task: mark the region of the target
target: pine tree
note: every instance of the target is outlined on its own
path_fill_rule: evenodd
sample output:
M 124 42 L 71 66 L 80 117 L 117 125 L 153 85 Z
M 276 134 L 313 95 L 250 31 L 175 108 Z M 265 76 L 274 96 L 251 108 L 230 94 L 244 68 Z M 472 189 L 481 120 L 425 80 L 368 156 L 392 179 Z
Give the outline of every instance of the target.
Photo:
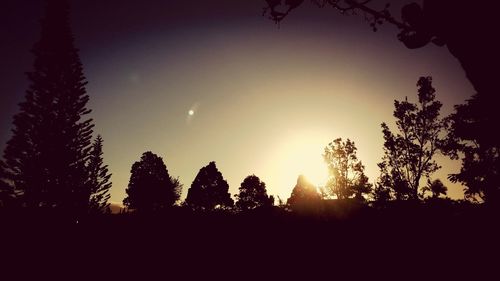
M 27 73 L 30 84 L 25 96 L 25 100 L 20 103 L 20 112 L 14 116 L 13 136 L 8 142 L 4 153 L 7 169 L 8 180 L 12 183 L 25 205 L 29 207 L 44 207 L 65 209 L 70 213 L 75 212 L 82 213 L 88 207 L 87 172 L 85 167 L 91 146 L 92 120 L 83 118 L 91 111 L 85 107 L 89 99 L 85 88 L 86 82 L 83 70 L 70 28 L 69 17 L 69 3 L 64 0 L 46 0 L 45 16 L 41 22 L 41 36 L 32 49 L 35 58 L 33 71 Z
M 215 162 L 210 162 L 208 165 L 200 169 L 190 188 L 186 199 L 185 204 L 190 207 L 197 210 L 213 210 L 217 208 L 228 208 L 233 206 L 234 202 L 229 192 L 228 193 L 229 186 L 217 168 Z
M 110 181 L 111 174 L 108 171 L 108 166 L 103 164 L 103 159 L 102 157 L 103 153 L 102 149 L 103 145 L 103 139 L 99 134 L 93 143 L 87 168 L 89 173 L 89 182 L 88 180 L 89 188 L 89 211 L 92 213 L 104 213 L 108 211 L 109 205 L 108 201 L 110 197 L 109 191 L 112 185 Z
M 171 207 L 178 201 L 181 192 L 182 186 L 177 179 L 172 178 L 169 174 L 166 166 L 162 158 L 149 151 L 142 154 L 140 161 L 134 163 L 131 170 L 131 175 L 128 187 L 126 190 L 127 196 L 122 203 L 129 208 L 142 212 L 146 212 L 155 211 Z

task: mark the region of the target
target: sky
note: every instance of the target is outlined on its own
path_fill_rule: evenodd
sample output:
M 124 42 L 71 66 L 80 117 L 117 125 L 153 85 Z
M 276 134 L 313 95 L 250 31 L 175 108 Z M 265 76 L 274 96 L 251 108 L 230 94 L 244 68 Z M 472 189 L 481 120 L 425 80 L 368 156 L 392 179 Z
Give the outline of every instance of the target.
M 170 173 L 184 184 L 182 200 L 200 168 L 214 160 L 230 186 L 230 192 L 234 195 L 245 177 L 254 173 L 266 183 L 268 193 L 287 200 L 299 174 L 303 174 L 316 184 L 321 185 L 326 177 L 326 167 L 322 158 L 324 147 L 336 138 L 350 139 L 354 141 L 371 182 L 375 181 L 379 174 L 376 163 L 381 160 L 383 140 L 380 124 L 384 122 L 394 125 L 393 104 L 395 99 L 417 100 L 416 82 L 420 76 L 432 76 L 437 98 L 443 102 L 442 115 L 452 113 L 453 105 L 461 103 L 475 92 L 457 61 L 445 48 L 431 45 L 411 51 L 397 40 L 397 28 L 385 24 L 375 33 L 360 16 L 344 16 L 329 8 L 320 9 L 309 3 L 291 13 L 279 26 L 262 15 L 264 0 L 233 1 L 229 0 L 186 1 L 94 0 L 78 1 L 72 0 L 72 28 L 88 82 L 87 88 L 95 126 L 94 132 L 104 138 L 104 159 L 112 174 L 111 201 L 120 202 L 124 199 L 132 165 L 147 150 L 162 157 Z M 43 15 L 42 0 L 7 0 L 0 19 L 0 89 L 1 97 L 0 120 L 0 148 L 2 152 L 11 134 L 11 122 L 28 84 L 24 73 L 32 69 L 33 56 L 29 51 L 39 35 L 38 21 Z M 458 171 L 461 163 L 437 157 L 443 168 L 432 177 L 442 179 L 449 189 L 448 195 L 453 198 L 463 198 L 462 187 L 446 180 L 447 174 Z M 407 1 L 392 1 L 395 12 Z M 377 2 L 381 8 L 386 2 Z

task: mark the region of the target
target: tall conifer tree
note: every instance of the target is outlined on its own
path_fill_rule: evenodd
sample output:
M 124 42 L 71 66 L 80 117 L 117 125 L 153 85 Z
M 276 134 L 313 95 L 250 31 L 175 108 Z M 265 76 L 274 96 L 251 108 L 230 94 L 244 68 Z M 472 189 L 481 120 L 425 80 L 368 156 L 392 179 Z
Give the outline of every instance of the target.
M 88 174 L 85 166 L 89 156 L 93 126 L 92 120 L 85 117 L 91 112 L 86 106 L 89 99 L 85 88 L 86 82 L 78 52 L 75 47 L 69 21 L 69 3 L 65 0 L 46 0 L 45 15 L 41 22 L 41 37 L 31 50 L 35 57 L 33 71 L 27 73 L 30 84 L 25 96 L 25 100 L 20 103 L 20 112 L 14 116 L 12 138 L 8 141 L 4 154 L 8 179 L 13 185 L 25 205 L 29 207 L 44 207 L 64 209 L 79 212 L 88 207 L 89 195 L 87 181 Z
M 113 184 L 110 181 L 111 174 L 108 171 L 108 166 L 104 165 L 102 157 L 103 153 L 102 149 L 103 145 L 103 139 L 99 134 L 93 143 L 88 164 L 89 180 L 89 190 L 90 194 L 89 203 L 89 211 L 92 213 L 104 213 L 108 211 L 109 205 L 108 201 L 110 198 L 109 190 Z

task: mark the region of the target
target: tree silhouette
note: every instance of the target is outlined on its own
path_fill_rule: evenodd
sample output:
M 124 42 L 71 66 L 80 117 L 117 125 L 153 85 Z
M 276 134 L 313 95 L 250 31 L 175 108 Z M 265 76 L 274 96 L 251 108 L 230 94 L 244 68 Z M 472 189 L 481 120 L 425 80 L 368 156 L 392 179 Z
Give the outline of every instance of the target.
M 89 195 L 89 211 L 92 213 L 103 213 L 108 211 L 109 205 L 108 201 L 110 197 L 109 191 L 112 185 L 110 181 L 111 174 L 109 174 L 107 166 L 103 164 L 102 152 L 103 140 L 99 134 L 93 143 L 87 167 L 89 173 L 89 177 L 88 181 L 90 194 Z
M 85 165 L 91 148 L 92 120 L 83 118 L 91 111 L 85 107 L 89 99 L 85 89 L 86 82 L 82 72 L 82 67 L 77 50 L 74 46 L 69 20 L 69 4 L 63 0 L 46 0 L 45 16 L 41 22 L 41 37 L 31 50 L 35 56 L 33 72 L 26 73 L 31 84 L 25 94 L 25 99 L 20 105 L 20 112 L 14 116 L 13 136 L 8 142 L 4 152 L 8 178 L 26 206 L 65 209 L 67 213 L 85 213 L 88 206 L 87 173 Z
M 477 196 L 487 203 L 492 203 L 498 205 L 500 202 L 500 176 L 498 172 L 500 169 L 500 139 L 497 133 L 492 129 L 497 127 L 498 123 L 485 111 L 485 100 L 475 95 L 464 104 L 455 106 L 455 112 L 449 116 L 450 123 L 450 127 L 446 145 L 446 152 L 453 159 L 457 159 L 461 158 L 462 162 L 460 173 L 451 174 L 449 178 L 452 182 L 458 182 L 465 185 L 465 196 L 469 199 L 475 199 Z
M 496 30 L 493 20 L 497 9 L 495 2 L 483 0 L 473 2 L 467 1 L 437 0 L 425 0 L 422 6 L 414 3 L 404 6 L 401 12 L 402 18 L 408 27 L 399 33 L 399 39 L 409 48 L 420 48 L 431 42 L 439 46 L 447 46 L 450 53 L 458 59 L 467 77 L 481 97 L 485 100 L 483 111 L 499 120 L 499 115 L 494 102 L 497 95 L 496 76 L 491 70 L 498 65 L 499 61 L 498 51 L 499 43 L 491 36 Z
M 5 207 L 6 207 L 10 204 L 13 199 L 13 190 L 12 186 L 8 183 L 6 177 L 7 177 L 6 172 L 6 168 L 4 162 L 0 160 L 0 208 Z
M 397 199 L 418 199 L 420 182 L 422 178 L 427 177 L 440 168 L 433 159 L 434 155 L 439 152 L 444 142 L 442 135 L 446 127 L 446 123 L 438 117 L 442 104 L 435 99 L 435 90 L 432 86 L 432 77 L 422 77 L 417 81 L 419 105 L 404 101 L 394 101 L 395 108 L 394 115 L 398 132 L 395 136 L 386 124 L 382 123 L 384 139 L 384 155 L 379 166 L 381 173 L 379 184 L 392 190 Z
M 357 198 L 363 198 L 363 194 L 371 193 L 371 184 L 368 183 L 368 179 L 364 173 L 364 167 L 357 157 L 356 153 L 357 149 L 354 142 L 349 139 L 347 139 L 344 143 L 341 138 L 337 138 L 332 142 L 328 144 L 324 151 L 323 157 L 328 166 L 329 174 L 329 178 L 326 185 L 327 191 L 330 195 L 334 195 L 339 199 L 345 199 L 350 197 L 355 193 Z
M 473 98 L 462 105 L 457 106 L 453 119 L 453 141 L 460 143 L 447 149 L 453 159 L 462 158 L 461 172 L 450 176 L 450 181 L 466 184 L 465 195 L 469 199 L 479 197 L 487 202 L 500 202 L 499 156 L 500 134 L 491 134 L 491 129 L 500 124 L 500 110 L 498 110 L 498 90 L 496 72 L 491 70 L 497 68 L 500 62 L 499 51 L 500 46 L 494 35 L 497 31 L 495 20 L 498 9 L 496 1 L 481 0 L 477 1 L 425 0 L 421 4 L 411 3 L 404 6 L 401 10 L 401 21 L 396 20 L 389 11 L 389 3 L 381 11 L 370 4 L 377 1 L 337 0 L 311 0 L 319 6 L 330 6 L 343 14 L 362 15 L 376 32 L 378 26 L 385 22 L 395 25 L 400 31 L 397 38 L 407 47 L 411 49 L 423 47 L 431 42 L 438 46 L 446 46 L 451 54 L 457 58 L 477 93 Z M 304 0 L 266 0 L 270 17 L 276 22 L 280 22 L 294 9 L 301 5 Z M 462 129 L 467 127 L 476 133 L 472 134 Z M 405 189 L 404 183 L 400 188 Z
M 292 191 L 290 198 L 287 199 L 287 204 L 292 210 L 300 212 L 308 212 L 312 211 L 317 210 L 319 201 L 321 200 L 321 196 L 316 187 L 307 180 L 305 176 L 300 175 L 297 180 L 296 184 Z
M 217 168 L 215 162 L 211 161 L 207 166 L 201 168 L 190 187 L 185 202 L 185 204 L 193 209 L 210 211 L 219 208 L 228 208 L 233 206 L 234 202 L 229 192 L 228 193 L 229 186 Z
M 422 5 L 415 3 L 404 5 L 401 11 L 401 20 L 396 20 L 389 11 L 391 1 L 381 9 L 376 7 L 376 1 L 368 0 L 311 0 L 320 7 L 330 6 L 342 14 L 355 15 L 360 15 L 368 22 L 374 31 L 385 22 L 394 25 L 400 30 L 398 38 L 406 47 L 411 49 L 423 47 L 431 42 L 438 46 L 447 46 L 450 53 L 458 59 L 465 71 L 467 77 L 478 93 L 486 99 L 484 110 L 499 121 L 500 114 L 495 111 L 494 101 L 497 95 L 496 86 L 496 76 L 491 69 L 495 69 L 499 62 L 498 47 L 497 40 L 490 34 L 495 34 L 496 28 L 494 21 L 497 9 L 495 1 L 480 0 L 473 3 L 469 1 L 439 0 L 424 0 Z M 265 10 L 276 23 L 280 22 L 294 9 L 300 6 L 305 1 L 301 0 L 266 0 L 268 6 Z
M 170 176 L 162 158 L 148 151 L 142 154 L 140 161 L 136 162 L 132 165 L 130 181 L 126 190 L 127 196 L 123 201 L 124 205 L 129 208 L 141 212 L 149 212 L 172 207 L 179 199 L 182 187 L 178 180 Z
M 272 206 L 274 202 L 274 197 L 267 195 L 266 187 L 265 183 L 261 181 L 256 175 L 251 175 L 246 177 L 239 188 L 239 194 L 235 196 L 237 197 L 236 207 L 240 210 L 244 211 L 254 209 L 260 207 Z
M 361 173 L 358 178 L 354 183 L 351 188 L 354 194 L 356 199 L 364 201 L 366 199 L 365 196 L 372 194 L 373 190 L 373 184 L 369 183 L 369 178 L 363 173 Z
M 373 200 L 374 205 L 379 206 L 385 206 L 392 198 L 391 193 L 391 189 L 385 185 L 380 183 L 380 179 L 379 178 L 379 183 L 376 183 L 372 194 Z
M 441 180 L 437 179 L 433 181 L 428 180 L 428 184 L 422 188 L 423 194 L 424 194 L 427 192 L 431 192 L 433 198 L 438 198 L 441 194 L 446 196 L 447 192 L 447 187 L 443 184 Z

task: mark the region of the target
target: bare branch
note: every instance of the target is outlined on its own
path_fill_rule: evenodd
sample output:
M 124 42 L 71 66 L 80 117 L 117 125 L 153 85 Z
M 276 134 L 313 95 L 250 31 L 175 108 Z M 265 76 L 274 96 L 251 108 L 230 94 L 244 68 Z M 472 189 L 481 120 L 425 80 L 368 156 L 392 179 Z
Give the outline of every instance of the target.
M 384 21 L 388 22 L 405 31 L 410 31 L 411 29 L 408 25 L 395 19 L 390 13 L 388 9 L 390 4 L 386 4 L 383 10 L 379 11 L 369 7 L 366 5 L 373 1 L 371 0 L 358 1 L 354 0 L 311 0 L 319 7 L 324 7 L 328 5 L 339 11 L 342 14 L 356 15 L 360 12 L 365 20 L 370 23 L 370 25 L 374 31 L 377 31 L 377 25 L 381 25 Z M 278 24 L 294 9 L 302 4 L 303 0 L 287 1 L 283 4 L 281 0 L 267 0 L 268 7 L 264 9 L 264 14 L 269 13 L 269 18 Z M 278 11 L 279 7 L 283 9 L 283 11 Z

